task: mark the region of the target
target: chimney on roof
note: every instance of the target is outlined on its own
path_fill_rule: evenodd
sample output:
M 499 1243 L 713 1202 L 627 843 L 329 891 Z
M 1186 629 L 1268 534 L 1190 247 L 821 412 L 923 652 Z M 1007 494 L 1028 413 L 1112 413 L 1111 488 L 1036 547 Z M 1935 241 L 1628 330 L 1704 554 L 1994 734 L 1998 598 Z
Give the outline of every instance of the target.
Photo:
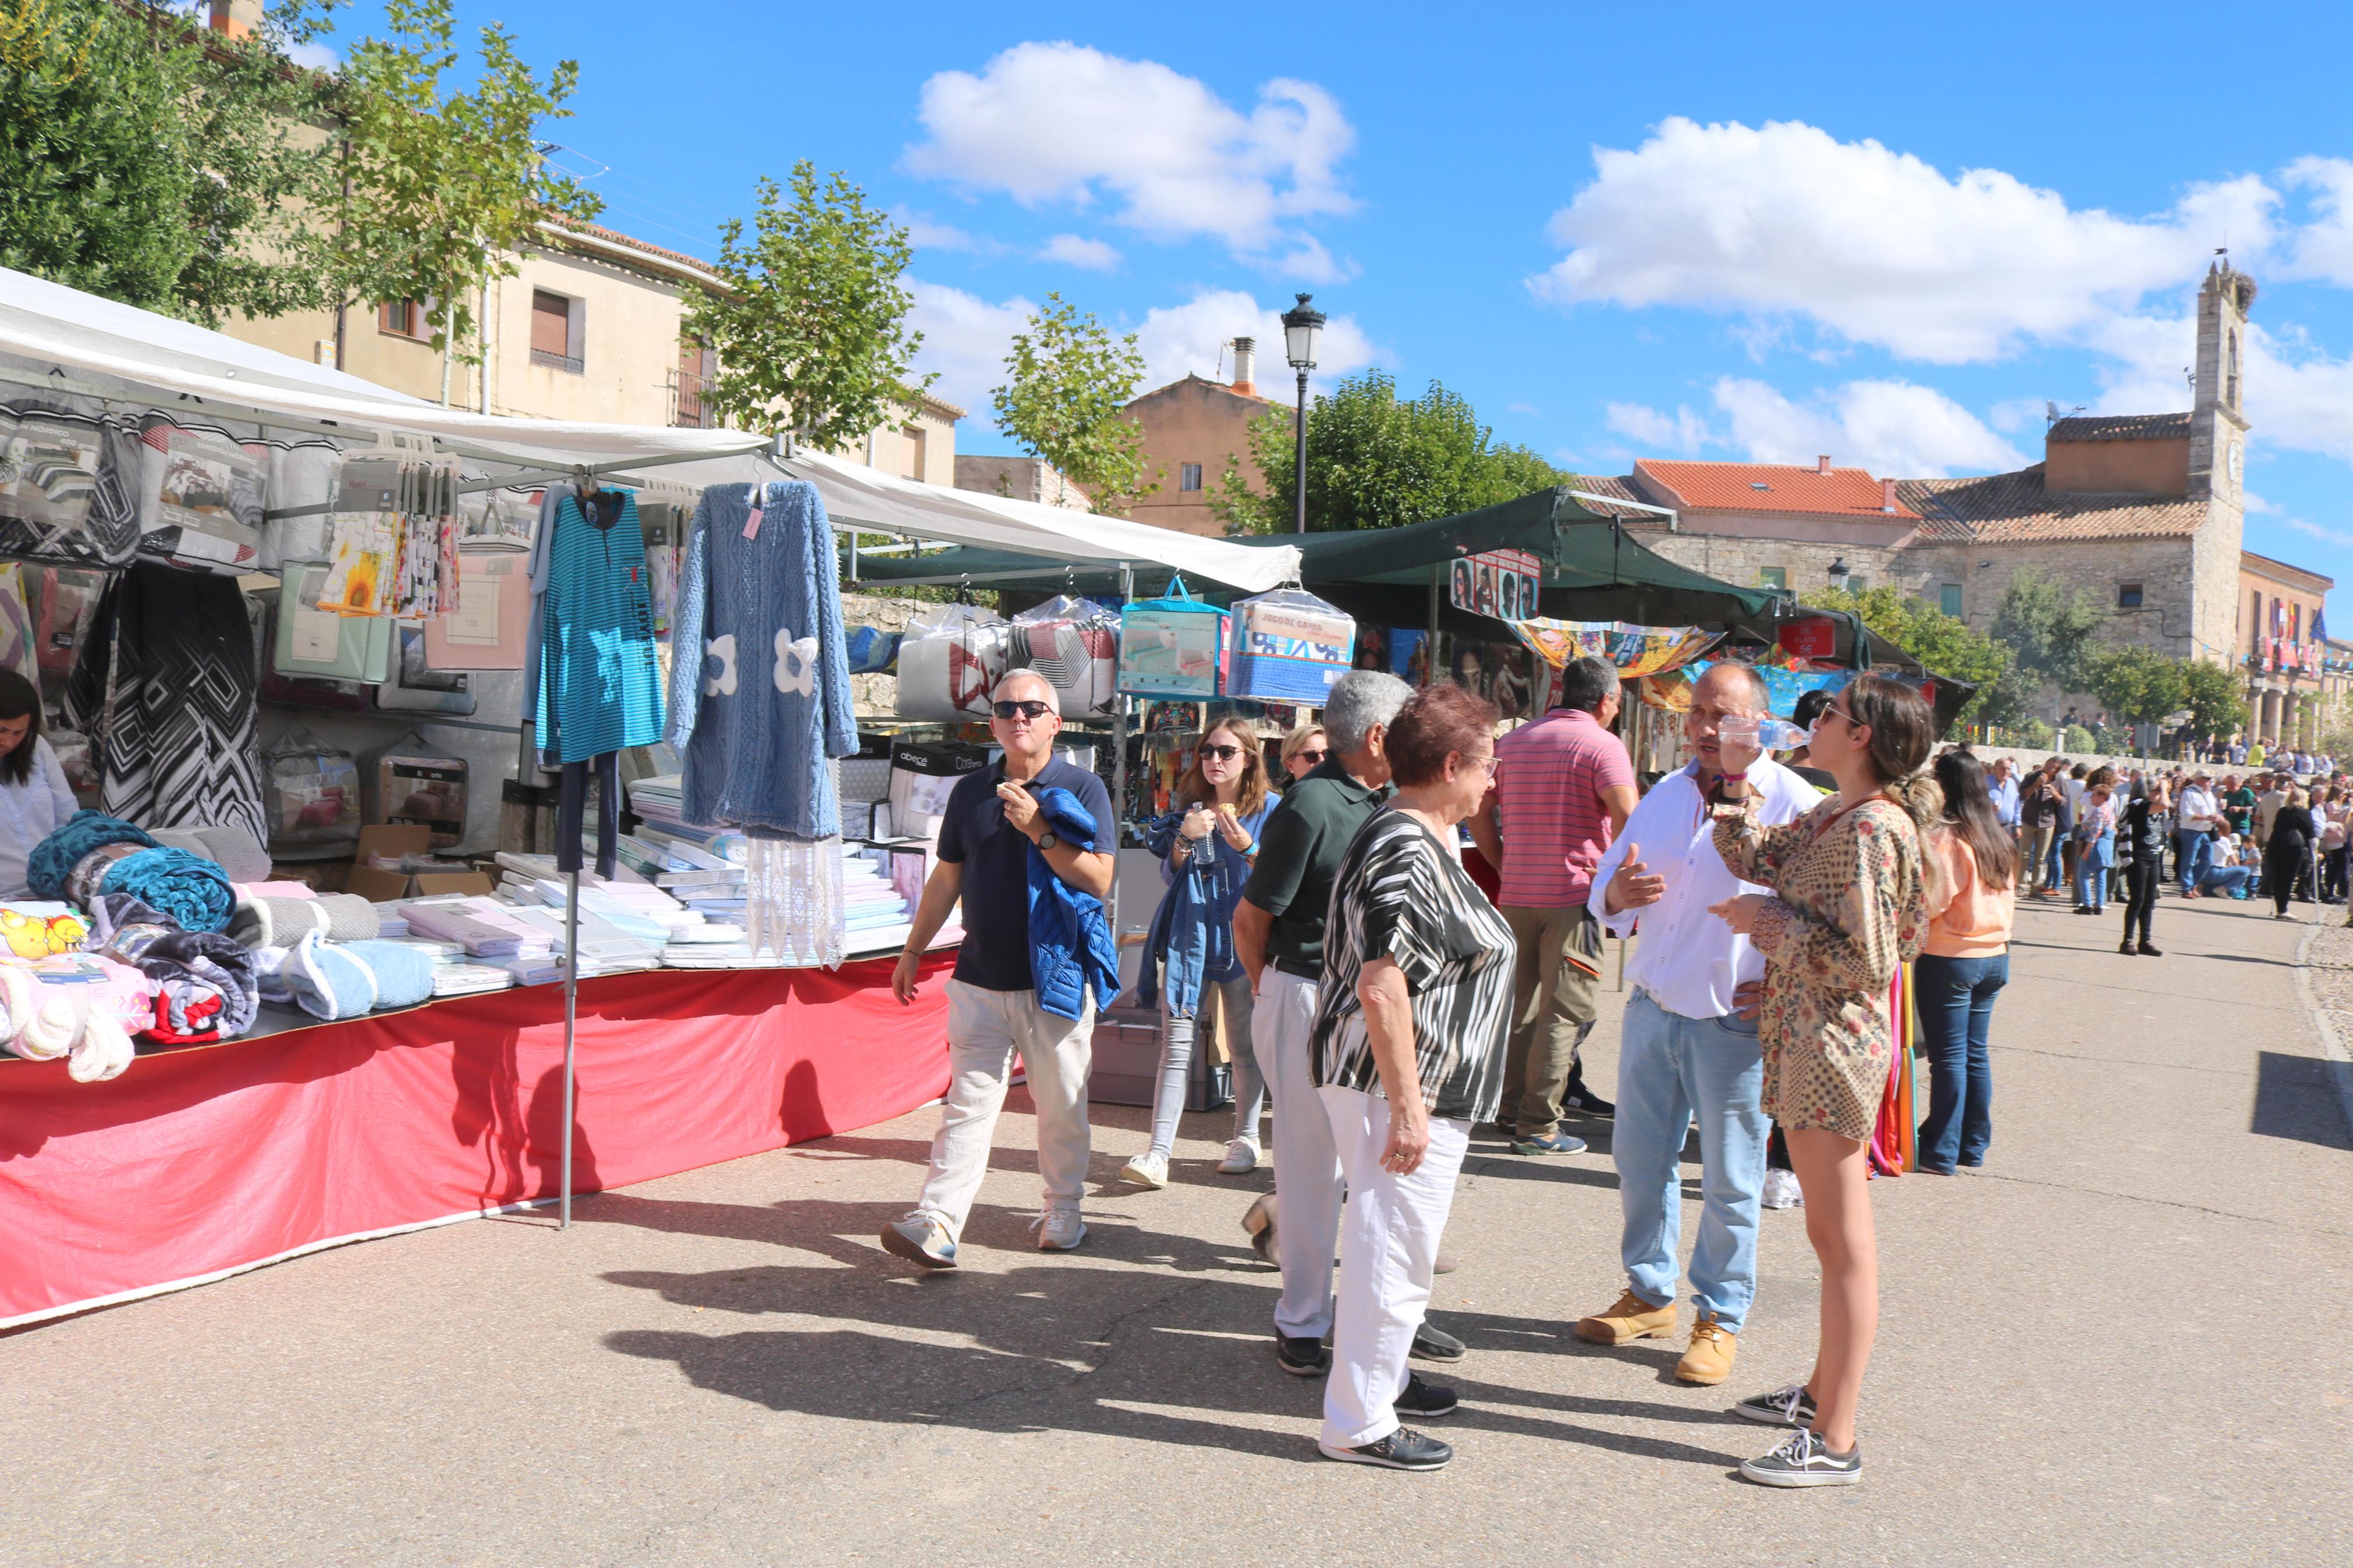
M 1882 479 L 1882 504 L 1881 509 L 1883 513 L 1894 513 L 1897 510 L 1896 482 L 1893 478 Z
M 265 8 L 263 0 L 211 0 L 209 10 L 209 28 L 229 39 L 240 39 L 252 35 L 260 21 Z
M 1818 458 L 1818 465 L 1817 471 L 1819 475 L 1829 476 L 1831 472 L 1831 458 L 1828 455 L 1822 455 Z
M 1254 338 L 1244 336 L 1232 340 L 1234 354 L 1234 377 L 1230 389 L 1244 395 L 1255 395 L 1254 374 Z

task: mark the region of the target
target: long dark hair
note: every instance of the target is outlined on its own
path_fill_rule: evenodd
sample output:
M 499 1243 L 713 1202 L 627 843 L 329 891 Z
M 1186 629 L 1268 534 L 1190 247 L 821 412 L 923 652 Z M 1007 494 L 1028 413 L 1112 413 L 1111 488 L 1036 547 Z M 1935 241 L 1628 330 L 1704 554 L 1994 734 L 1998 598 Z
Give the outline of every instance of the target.
M 36 749 L 43 732 L 42 706 L 38 689 L 29 679 L 13 670 L 0 670 L 0 722 L 30 716 L 26 732 L 15 748 L 0 757 L 0 781 L 14 784 L 25 783 L 31 775 Z
M 1933 771 L 1943 795 L 1943 824 L 1952 828 L 1971 851 L 1981 881 L 1990 887 L 2003 887 L 2015 878 L 2017 848 L 2008 830 L 2000 823 L 1985 781 L 1985 771 L 1978 760 L 1965 752 L 1952 751 L 1936 759 Z
M 1884 676 L 1859 675 L 1839 693 L 1852 722 L 1870 728 L 1867 762 L 1883 789 L 1907 810 L 1916 826 L 1925 829 L 1939 817 L 1940 801 L 1924 766 L 1936 737 L 1933 711 L 1915 689 Z

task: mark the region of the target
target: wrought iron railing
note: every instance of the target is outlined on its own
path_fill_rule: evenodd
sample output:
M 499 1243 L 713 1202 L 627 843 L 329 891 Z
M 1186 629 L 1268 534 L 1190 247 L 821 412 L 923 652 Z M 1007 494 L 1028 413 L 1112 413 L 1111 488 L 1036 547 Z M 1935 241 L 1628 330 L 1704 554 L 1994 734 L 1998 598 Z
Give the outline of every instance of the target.
M 530 352 L 530 362 L 534 365 L 575 374 L 584 374 L 584 358 L 534 347 Z

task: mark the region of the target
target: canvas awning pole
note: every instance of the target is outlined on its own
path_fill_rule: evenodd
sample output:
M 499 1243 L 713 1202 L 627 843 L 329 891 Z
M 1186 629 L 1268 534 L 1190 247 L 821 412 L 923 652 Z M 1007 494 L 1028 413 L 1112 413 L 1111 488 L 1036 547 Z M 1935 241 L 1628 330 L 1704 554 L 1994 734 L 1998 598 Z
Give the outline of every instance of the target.
M 1114 753 L 1114 773 L 1113 812 L 1113 852 L 1114 867 L 1110 902 L 1110 921 L 1115 950 L 1122 934 L 1119 923 L 1119 884 L 1117 864 L 1122 845 L 1121 815 L 1125 809 L 1128 778 L 1126 697 L 1117 692 L 1115 674 L 1112 738 Z M 1131 563 L 1123 562 L 1118 565 L 1122 605 L 1133 600 L 1134 574 Z
M 579 870 L 566 872 L 565 947 L 563 960 L 564 1016 L 564 1041 L 559 1230 L 570 1227 L 574 1179 L 577 969 L 578 958 Z

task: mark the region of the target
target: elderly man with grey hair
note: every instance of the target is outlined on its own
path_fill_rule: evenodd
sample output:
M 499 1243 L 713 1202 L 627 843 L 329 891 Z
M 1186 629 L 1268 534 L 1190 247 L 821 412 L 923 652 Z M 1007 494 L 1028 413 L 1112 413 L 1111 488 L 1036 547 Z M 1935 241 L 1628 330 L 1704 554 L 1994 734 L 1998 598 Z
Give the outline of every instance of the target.
M 919 983 L 922 954 L 960 900 L 965 933 L 947 990 L 949 1083 L 926 1179 L 914 1209 L 880 1235 L 884 1248 L 926 1268 L 954 1268 L 965 1223 L 987 1172 L 995 1122 L 1005 1100 L 1014 1056 L 1022 1058 L 1037 1117 L 1038 1165 L 1046 1194 L 1035 1224 L 1040 1250 L 1071 1250 L 1085 1237 L 1080 1207 L 1091 1150 L 1087 1092 L 1093 1016 L 1116 987 L 1115 954 L 1103 905 L 1113 876 L 1116 819 L 1102 780 L 1052 752 L 1061 719 L 1056 689 L 1033 669 L 1004 675 L 992 694 L 991 732 L 1004 753 L 997 763 L 956 783 L 941 820 L 937 864 L 925 884 L 892 983 L 901 1003 L 911 1003 Z M 1060 883 L 1054 919 L 1032 923 L 1031 868 L 1036 860 Z
M 1702 1154 L 1702 1216 L 1689 1269 L 1696 1315 L 1677 1378 L 1704 1386 L 1725 1382 L 1755 1291 L 1757 1233 L 1770 1122 L 1760 1109 L 1763 1065 L 1757 1017 L 1765 959 L 1710 908 L 1755 886 L 1739 882 L 1715 847 L 1710 809 L 1726 780 L 1718 738 L 1725 724 L 1766 714 L 1767 691 L 1754 668 L 1726 662 L 1709 668 L 1694 685 L 1683 730 L 1694 761 L 1645 795 L 1595 870 L 1588 907 L 1603 927 L 1622 937 L 1641 928 L 1625 975 L 1632 987 L 1621 1025 L 1613 1151 L 1622 1204 L 1621 1258 L 1629 1283 L 1613 1307 L 1576 1323 L 1578 1337 L 1605 1345 L 1676 1334 L 1681 1163 L 1687 1131 L 1696 1120 Z M 1763 826 L 1787 825 L 1818 804 L 1821 795 L 1789 768 L 1761 755 L 1741 774 Z M 1812 1411 L 1802 1386 L 1739 1405 L 1739 1415 L 1803 1426 Z
M 1343 675 L 1327 696 L 1322 717 L 1330 755 L 1293 786 L 1261 827 L 1260 854 L 1235 909 L 1234 944 L 1255 993 L 1251 1042 L 1273 1098 L 1277 1204 L 1281 1209 L 1272 1248 L 1283 1282 L 1274 1314 L 1278 1363 L 1295 1376 L 1322 1375 L 1331 1365 L 1323 1340 L 1333 1325 L 1334 1260 L 1343 1194 L 1339 1156 L 1311 1070 L 1310 1038 L 1319 1006 L 1326 916 L 1336 875 L 1356 831 L 1382 807 L 1391 773 L 1385 748 L 1387 726 L 1413 689 L 1392 674 L 1358 670 Z M 1455 1360 L 1463 1353 L 1461 1342 L 1424 1323 L 1413 1352 L 1428 1359 Z

